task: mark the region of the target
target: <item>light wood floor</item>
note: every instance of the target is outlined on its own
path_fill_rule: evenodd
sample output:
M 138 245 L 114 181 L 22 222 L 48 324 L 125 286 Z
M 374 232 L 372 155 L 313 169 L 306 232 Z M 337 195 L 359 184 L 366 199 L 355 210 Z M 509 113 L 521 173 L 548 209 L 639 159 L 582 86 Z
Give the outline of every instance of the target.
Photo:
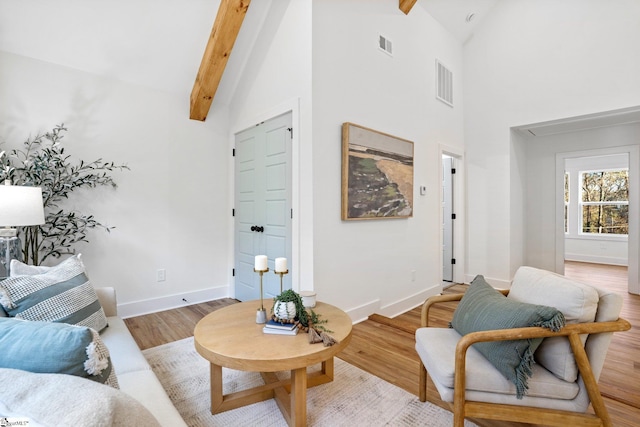
M 640 296 L 628 294 L 626 290 L 626 268 L 571 262 L 567 262 L 565 276 L 600 287 L 615 290 L 624 295 L 624 302 L 621 316 L 630 321 L 632 325 L 631 331 L 615 334 L 605 364 L 599 384 L 614 425 L 620 427 L 640 426 Z M 420 323 L 420 307 L 392 319 L 374 315 L 364 322 L 354 325 L 351 343 L 338 357 L 412 393 L 418 395 L 418 380 L 419 360 L 414 348 L 415 343 L 414 334 Z M 233 298 L 214 301 L 124 320 L 142 350 L 191 336 L 196 322 L 210 312 L 236 302 Z M 455 306 L 446 306 L 434 312 L 431 323 L 444 325 L 449 321 Z M 482 427 L 526 426 L 530 425 L 480 420 L 473 420 Z M 429 384 L 428 398 L 432 403 L 445 407 L 432 384 Z M 464 292 L 467 286 L 455 285 L 444 293 Z

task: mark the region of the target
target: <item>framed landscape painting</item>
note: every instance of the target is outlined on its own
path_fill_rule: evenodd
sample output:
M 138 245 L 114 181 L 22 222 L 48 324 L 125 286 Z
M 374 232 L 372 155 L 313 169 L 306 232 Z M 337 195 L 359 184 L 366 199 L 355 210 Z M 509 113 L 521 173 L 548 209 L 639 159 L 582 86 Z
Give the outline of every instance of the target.
M 413 216 L 413 159 L 414 147 L 413 142 L 399 138 L 351 123 L 345 122 L 342 127 L 342 220 L 382 219 L 387 218 L 407 218 Z

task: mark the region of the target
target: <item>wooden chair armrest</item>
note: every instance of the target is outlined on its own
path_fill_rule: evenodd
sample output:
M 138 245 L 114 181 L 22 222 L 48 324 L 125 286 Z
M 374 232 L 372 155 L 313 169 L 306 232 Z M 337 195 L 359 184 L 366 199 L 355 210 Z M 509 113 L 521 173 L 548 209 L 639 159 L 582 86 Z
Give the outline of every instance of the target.
M 436 295 L 428 298 L 423 304 L 421 312 L 421 326 L 424 327 L 428 326 L 428 317 L 429 311 L 432 305 L 440 303 L 460 301 L 464 294 L 460 293 L 458 294 Z
M 456 353 L 459 351 L 466 353 L 466 349 L 473 344 L 479 342 L 541 338 L 559 336 L 568 336 L 574 334 L 578 335 L 583 334 L 592 334 L 610 332 L 617 332 L 629 330 L 631 326 L 627 320 L 620 318 L 616 321 L 606 322 L 594 322 L 573 324 L 565 325 L 561 330 L 554 332 L 548 329 L 540 327 L 532 327 L 492 330 L 473 332 L 462 336 L 457 345 Z

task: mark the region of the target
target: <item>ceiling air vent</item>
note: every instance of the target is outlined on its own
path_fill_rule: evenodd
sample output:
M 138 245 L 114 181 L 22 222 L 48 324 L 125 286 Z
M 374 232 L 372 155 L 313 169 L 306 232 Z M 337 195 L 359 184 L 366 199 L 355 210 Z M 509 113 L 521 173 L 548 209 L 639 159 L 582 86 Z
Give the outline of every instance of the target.
M 451 71 L 443 65 L 440 61 L 436 60 L 436 98 L 448 105 L 453 107 L 453 76 Z
M 388 54 L 392 56 L 392 42 L 387 38 L 381 35 L 379 35 L 378 47 L 383 51 Z

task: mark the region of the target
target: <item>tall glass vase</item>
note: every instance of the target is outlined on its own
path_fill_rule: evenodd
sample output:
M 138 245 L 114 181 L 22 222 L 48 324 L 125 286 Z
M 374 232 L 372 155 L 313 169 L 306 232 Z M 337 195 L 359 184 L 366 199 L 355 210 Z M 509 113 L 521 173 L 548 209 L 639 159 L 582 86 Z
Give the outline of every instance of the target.
M 12 259 L 17 259 L 18 261 L 22 261 L 22 256 L 21 243 L 19 237 L 4 237 L 0 236 L 0 281 L 10 276 L 10 263 Z

